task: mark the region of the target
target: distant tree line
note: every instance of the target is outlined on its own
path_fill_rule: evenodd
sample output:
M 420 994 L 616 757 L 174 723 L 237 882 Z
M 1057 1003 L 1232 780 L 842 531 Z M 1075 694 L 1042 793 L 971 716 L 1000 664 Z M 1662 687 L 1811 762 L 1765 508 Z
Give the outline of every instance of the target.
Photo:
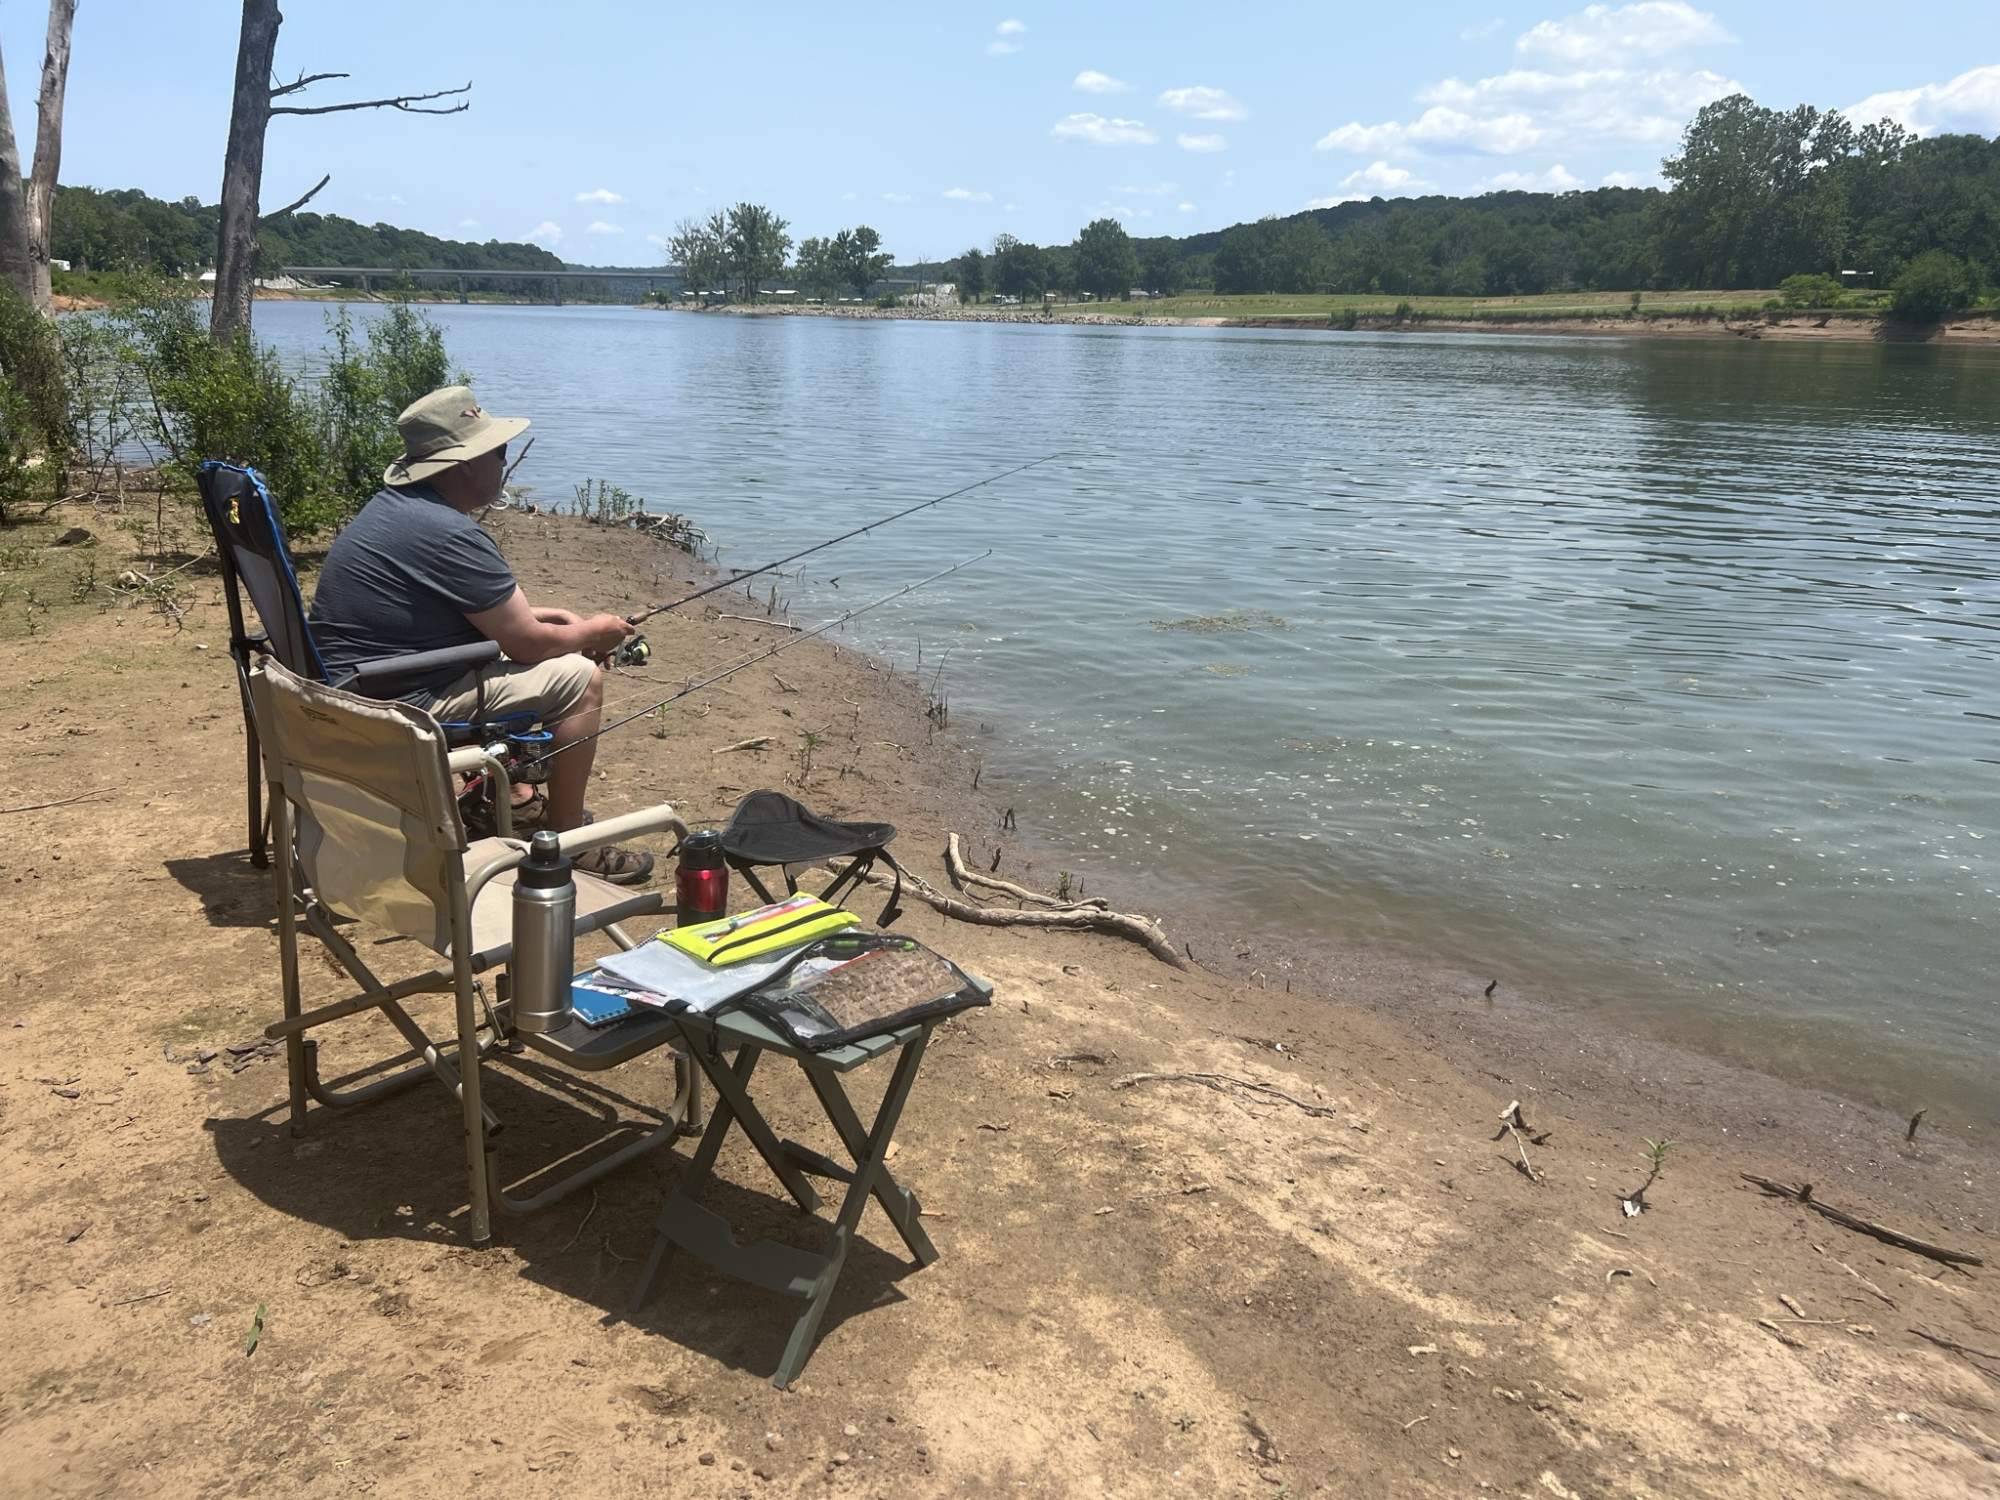
M 100 191 L 87 187 L 59 187 L 55 195 L 50 254 L 80 270 L 105 270 L 184 276 L 214 264 L 220 208 L 191 198 L 166 203 L 136 190 Z M 469 270 L 562 270 L 562 258 L 537 245 L 489 240 L 483 244 L 450 240 L 385 224 L 366 225 L 335 215 L 291 211 L 264 220 L 259 233 L 259 275 L 275 276 L 284 264 L 438 267 Z
M 1806 106 L 1779 112 L 1737 94 L 1703 108 L 1663 167 L 1670 189 L 1605 188 L 1569 193 L 1496 192 L 1473 198 L 1432 197 L 1354 202 L 1181 238 L 1128 238 L 1115 220 L 1093 222 L 1072 245 L 1036 246 L 1002 234 L 989 252 L 971 249 L 948 266 L 964 295 L 1037 299 L 1045 293 L 1123 295 L 1131 288 L 1168 295 L 1195 287 L 1221 292 L 1492 296 L 1564 292 L 1768 288 L 1801 276 L 1821 279 L 1787 293 L 1822 304 L 1842 271 L 1866 271 L 1878 287 L 1898 286 L 1899 307 L 1931 316 L 1966 304 L 2000 281 L 2000 141 L 1962 134 L 1918 139 L 1888 122 L 1857 127 L 1843 116 Z

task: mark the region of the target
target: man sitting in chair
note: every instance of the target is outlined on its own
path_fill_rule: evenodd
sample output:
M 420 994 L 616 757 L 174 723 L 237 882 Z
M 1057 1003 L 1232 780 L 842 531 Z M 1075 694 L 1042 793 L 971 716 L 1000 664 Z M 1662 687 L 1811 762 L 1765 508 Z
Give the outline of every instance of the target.
M 460 674 L 450 670 L 402 696 L 441 721 L 466 721 L 533 709 L 551 734 L 557 754 L 551 762 L 546 826 L 558 832 L 580 827 L 603 701 L 602 659 L 632 633 L 633 627 L 613 613 L 590 616 L 530 604 L 492 537 L 472 517 L 501 498 L 507 446 L 530 422 L 486 415 L 466 386 L 436 390 L 404 410 L 396 422 L 406 451 L 385 470 L 384 486 L 336 538 L 323 567 L 309 618 L 323 658 L 331 671 L 373 659 L 493 640 L 507 659 Z M 639 884 L 653 869 L 652 855 L 608 846 L 579 856 L 577 867 L 617 884 Z

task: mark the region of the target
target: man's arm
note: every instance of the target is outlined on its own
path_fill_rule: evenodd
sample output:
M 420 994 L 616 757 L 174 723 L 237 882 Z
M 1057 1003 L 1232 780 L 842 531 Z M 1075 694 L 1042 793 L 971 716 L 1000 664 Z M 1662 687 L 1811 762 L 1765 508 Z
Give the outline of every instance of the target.
M 615 615 L 602 614 L 586 619 L 558 609 L 536 609 L 530 606 L 518 585 L 510 597 L 494 609 L 466 614 L 466 619 L 483 634 L 496 642 L 510 660 L 528 666 L 574 652 L 598 658 L 608 653 L 633 632 L 633 627 Z

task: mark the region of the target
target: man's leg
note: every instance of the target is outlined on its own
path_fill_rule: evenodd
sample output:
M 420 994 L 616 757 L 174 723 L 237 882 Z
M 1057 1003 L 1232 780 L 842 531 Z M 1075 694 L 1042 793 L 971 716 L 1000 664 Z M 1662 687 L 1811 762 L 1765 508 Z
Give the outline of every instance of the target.
M 581 827 L 584 819 L 584 802 L 596 748 L 595 734 L 600 725 L 603 700 L 603 670 L 593 669 L 587 690 L 563 718 L 547 723 L 556 753 L 550 763 L 548 827 L 559 832 Z

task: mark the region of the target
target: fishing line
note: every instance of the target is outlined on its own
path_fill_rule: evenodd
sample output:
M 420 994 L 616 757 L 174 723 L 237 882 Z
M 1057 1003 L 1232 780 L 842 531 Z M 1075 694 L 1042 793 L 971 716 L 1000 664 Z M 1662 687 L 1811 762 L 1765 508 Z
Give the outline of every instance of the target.
M 553 749 L 541 758 L 546 762 L 569 749 L 596 739 L 751 666 L 772 658 L 796 645 L 824 634 L 863 614 L 907 595 L 992 555 L 991 549 L 853 609 L 810 630 L 804 631 L 722 669 L 698 681 L 690 681 L 674 693 L 643 709 L 636 711 L 566 745 Z
M 655 616 L 740 584 L 842 542 L 868 533 L 882 526 L 1016 474 L 1032 469 L 1063 456 L 1059 451 L 909 507 L 755 569 L 743 572 L 670 602 L 654 606 L 628 618 L 628 623 L 636 626 Z

